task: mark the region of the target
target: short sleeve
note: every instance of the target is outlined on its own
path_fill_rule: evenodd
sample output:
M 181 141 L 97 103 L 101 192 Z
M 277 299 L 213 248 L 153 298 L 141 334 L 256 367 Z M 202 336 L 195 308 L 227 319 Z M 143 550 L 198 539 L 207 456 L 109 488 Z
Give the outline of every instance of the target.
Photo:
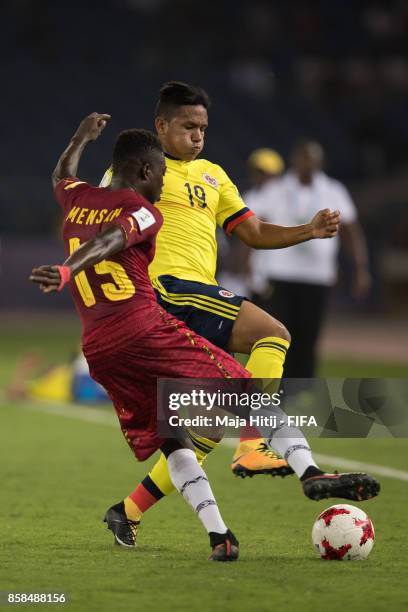
M 346 223 L 352 223 L 357 221 L 357 210 L 355 205 L 347 189 L 339 182 L 335 181 L 334 185 L 336 190 L 336 204 L 335 208 L 340 209 L 341 218 L 341 222 Z
M 131 206 L 125 203 L 119 216 L 111 221 L 103 224 L 102 229 L 105 229 L 113 224 L 118 225 L 122 228 L 126 238 L 126 248 L 138 244 L 149 241 L 157 234 L 162 224 L 161 214 L 151 206 L 140 204 L 135 206 L 135 202 L 130 201 Z
M 54 189 L 54 194 L 57 201 L 62 207 L 64 209 L 69 205 L 72 195 L 78 193 L 78 188 L 81 188 L 81 192 L 85 186 L 87 188 L 89 187 L 88 183 L 82 181 L 77 177 L 66 177 L 68 178 L 61 179 L 56 185 Z
M 240 223 L 254 214 L 245 204 L 240 195 L 237 188 L 224 171 L 220 167 L 220 195 L 216 218 L 218 225 L 223 228 L 226 233 L 230 235 L 235 227 Z

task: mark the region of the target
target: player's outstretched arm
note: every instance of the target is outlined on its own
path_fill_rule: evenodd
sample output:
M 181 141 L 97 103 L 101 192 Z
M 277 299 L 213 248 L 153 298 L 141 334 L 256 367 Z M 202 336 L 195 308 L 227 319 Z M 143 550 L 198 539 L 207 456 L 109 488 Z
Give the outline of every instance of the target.
M 56 291 L 60 291 L 71 278 L 83 270 L 88 268 L 96 264 L 122 250 L 126 244 L 126 236 L 120 225 L 114 225 L 103 231 L 94 238 L 84 243 L 71 255 L 67 259 L 62 266 L 54 265 L 45 265 L 33 269 L 31 274 L 29 280 L 40 285 L 40 289 L 45 293 Z
M 98 138 L 105 127 L 107 122 L 111 116 L 107 114 L 102 114 L 94 112 L 83 119 L 69 143 L 67 147 L 61 155 L 58 161 L 57 165 L 52 174 L 52 178 L 53 188 L 61 180 L 68 177 L 76 176 L 79 162 L 84 149 L 88 142 L 94 141 Z
M 273 249 L 289 247 L 312 239 L 321 238 L 330 238 L 336 235 L 339 229 L 340 217 L 339 211 L 331 211 L 327 208 L 318 212 L 310 223 L 302 225 L 290 227 L 279 226 L 261 221 L 258 217 L 252 216 L 236 226 L 233 232 L 236 235 L 248 246 L 257 249 Z

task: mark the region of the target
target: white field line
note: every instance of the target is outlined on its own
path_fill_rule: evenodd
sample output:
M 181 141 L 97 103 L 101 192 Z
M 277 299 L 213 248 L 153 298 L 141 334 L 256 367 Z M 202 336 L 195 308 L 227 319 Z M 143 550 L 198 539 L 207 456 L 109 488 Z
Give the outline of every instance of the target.
M 378 475 L 395 479 L 402 481 L 408 482 L 408 472 L 380 465 L 356 461 L 351 460 L 341 457 L 318 454 L 314 454 L 315 457 L 318 462 L 343 469 L 373 473 Z
M 22 405 L 24 410 L 44 413 L 104 425 L 118 427 L 118 422 L 115 414 L 96 408 L 85 407 L 79 404 L 71 404 L 67 405 L 61 404 L 40 402 Z M 313 457 L 320 463 L 337 468 L 368 472 L 382 476 L 402 481 L 408 482 L 408 472 L 381 465 L 374 464 L 357 461 L 337 456 L 327 455 L 316 453 Z M 224 439 L 224 444 L 230 447 L 235 447 L 237 443 L 236 439 Z
M 322 454 L 318 453 L 313 453 L 314 459 L 319 463 L 337 468 L 358 471 L 362 471 L 372 473 L 399 480 L 408 482 L 408 472 L 380 465 L 351 460 L 342 457 Z M 233 439 L 225 439 L 224 443 L 231 447 L 236 447 L 237 441 Z
M 71 404 L 55 403 L 50 401 L 48 402 L 33 402 L 27 405 L 23 404 L 22 406 L 24 410 L 40 412 L 57 416 L 67 417 L 67 418 L 100 424 L 110 426 L 118 426 L 118 421 L 116 415 L 113 411 L 107 411 L 97 408 L 87 407 L 80 404 L 70 403 Z

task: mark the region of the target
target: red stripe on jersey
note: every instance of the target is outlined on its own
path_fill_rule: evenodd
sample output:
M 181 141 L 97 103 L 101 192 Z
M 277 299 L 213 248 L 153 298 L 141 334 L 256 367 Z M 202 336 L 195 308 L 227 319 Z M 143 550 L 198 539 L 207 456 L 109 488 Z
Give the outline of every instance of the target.
M 225 230 L 227 234 L 227 235 L 231 235 L 232 232 L 235 227 L 248 218 L 254 215 L 253 211 L 249 210 L 242 215 L 234 219 L 226 226 Z

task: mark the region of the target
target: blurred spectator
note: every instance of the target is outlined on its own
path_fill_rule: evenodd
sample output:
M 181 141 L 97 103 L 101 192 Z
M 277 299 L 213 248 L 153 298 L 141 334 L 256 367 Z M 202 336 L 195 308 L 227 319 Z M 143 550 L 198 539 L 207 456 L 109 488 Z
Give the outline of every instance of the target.
M 81 351 L 65 363 L 49 365 L 44 364 L 40 355 L 32 351 L 22 355 L 17 364 L 11 381 L 6 391 L 7 396 L 13 400 L 23 400 L 28 399 L 64 402 L 75 402 L 87 404 L 94 404 L 109 401 L 108 397 L 104 388 L 93 380 L 89 373 L 89 368 L 85 358 Z
M 250 155 L 247 162 L 252 189 L 251 191 L 257 191 L 269 181 L 279 176 L 284 172 L 285 166 L 282 157 L 274 150 L 266 148 L 261 148 L 253 151 Z M 250 197 L 250 192 L 247 192 L 246 197 L 247 201 Z
M 336 281 L 338 242 L 337 238 L 323 240 L 313 240 L 285 249 L 269 251 L 254 251 L 251 255 L 251 265 L 257 290 L 264 284 L 264 293 L 255 300 L 266 310 L 270 312 L 286 325 L 292 335 L 292 343 L 285 365 L 286 377 L 309 378 L 315 374 L 316 358 L 316 345 L 326 310 L 330 289 Z M 322 170 L 323 150 L 319 143 L 306 141 L 297 144 L 292 155 L 292 169 L 280 179 L 267 183 L 257 193 L 251 192 L 247 203 L 258 216 L 271 223 L 289 226 L 308 223 L 319 210 L 327 208 L 340 210 L 342 222 L 340 235 L 351 258 L 354 272 L 352 290 L 353 295 L 357 300 L 366 296 L 370 286 L 365 240 L 357 218 L 357 211 L 345 187 L 337 181 L 328 177 Z
M 217 278 L 220 285 L 227 287 L 237 294 L 247 295 L 249 291 L 249 261 L 250 249 L 240 240 L 232 236 L 228 239 L 223 232 L 218 232 L 217 238 L 219 251 L 218 273 Z M 242 196 L 251 209 L 251 197 L 254 196 L 255 200 L 260 189 L 281 175 L 285 168 L 283 159 L 276 151 L 266 148 L 261 148 L 253 151 L 249 157 L 247 163 L 252 188 Z

